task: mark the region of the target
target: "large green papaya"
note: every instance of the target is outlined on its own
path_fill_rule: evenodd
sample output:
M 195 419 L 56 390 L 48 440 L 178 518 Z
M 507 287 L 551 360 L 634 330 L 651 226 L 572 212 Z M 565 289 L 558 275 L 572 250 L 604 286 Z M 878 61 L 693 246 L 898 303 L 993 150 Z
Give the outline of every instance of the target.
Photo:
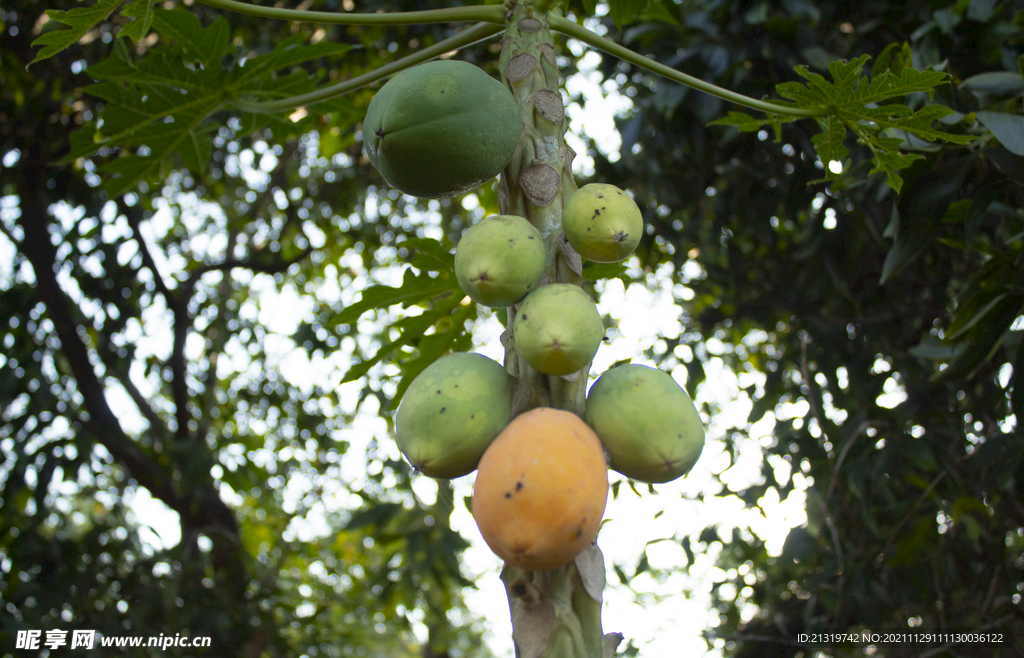
M 456 248 L 454 268 L 457 279 L 463 291 L 476 302 L 492 308 L 508 307 L 517 303 L 537 286 L 543 276 L 547 259 L 542 234 L 525 218 L 513 215 L 496 215 L 486 218 L 466 230 Z
M 486 449 L 511 420 L 512 388 L 510 377 L 502 366 L 483 355 L 472 353 L 454 353 L 440 358 L 421 372 L 408 387 L 396 415 L 396 441 L 401 451 L 417 471 L 434 478 L 454 478 L 473 472 Z
M 611 369 L 602 374 L 589 391 L 584 418 L 599 437 L 608 453 L 611 468 L 633 479 L 650 483 L 666 482 L 685 475 L 693 466 L 701 454 L 705 441 L 703 424 L 691 399 L 668 373 L 641 365 L 625 364 Z
M 517 105 L 510 91 L 478 67 L 463 61 L 441 60 L 406 69 L 383 85 L 370 102 L 362 130 L 365 149 L 372 163 L 390 185 L 407 194 L 423 198 L 446 198 L 471 191 L 498 174 L 514 155 L 523 127 Z

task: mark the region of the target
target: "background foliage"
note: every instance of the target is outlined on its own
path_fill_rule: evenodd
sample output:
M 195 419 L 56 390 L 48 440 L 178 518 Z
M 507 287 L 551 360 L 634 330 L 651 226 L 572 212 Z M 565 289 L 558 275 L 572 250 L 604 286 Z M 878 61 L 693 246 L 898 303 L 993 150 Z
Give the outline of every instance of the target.
M 0 247 L 0 343 L 0 634 L 23 628 L 94 628 L 108 635 L 188 631 L 214 637 L 217 655 L 485 655 L 477 615 L 462 603 L 464 541 L 447 523 L 455 504 L 446 487 L 430 506 L 413 494 L 409 469 L 375 444 L 387 440 L 390 404 L 406 379 L 447 349 L 468 349 L 478 310 L 460 303 L 447 255 L 464 227 L 497 205 L 492 190 L 480 191 L 478 205 L 414 201 L 390 191 L 362 156 L 358 127 L 373 89 L 364 89 L 299 114 L 261 115 L 231 112 L 213 91 L 271 98 L 350 78 L 451 34 L 450 27 L 354 28 L 261 21 L 197 6 L 153 14 L 150 34 L 128 22 L 132 40 L 116 37 L 125 17 L 103 18 L 56 56 L 36 62 L 39 35 L 60 35 L 40 3 L 16 0 L 3 7 Z M 806 485 L 808 523 L 791 531 L 782 554 L 773 557 L 755 534 L 711 528 L 678 540 L 688 552 L 718 552 L 725 579 L 713 589 L 720 620 L 707 641 L 731 656 L 808 655 L 793 639 L 799 631 L 869 627 L 1004 629 L 1024 652 L 1022 460 L 1024 253 L 1021 53 L 1024 3 L 991 1 L 831 2 L 694 0 L 682 3 L 612 3 L 602 21 L 608 36 L 667 65 L 758 99 L 801 79 L 794 66 L 826 76 L 830 62 L 867 55 L 871 75 L 912 66 L 950 74 L 930 101 L 949 108 L 948 129 L 970 142 L 931 144 L 889 132 L 912 155 L 899 196 L 872 167 L 869 146 L 836 131 L 852 162 L 840 171 L 819 159 L 823 125 L 807 120 L 748 132 L 709 124 L 734 108 L 604 55 L 599 69 L 634 105 L 617 123 L 623 140 L 617 157 L 592 146 L 596 180 L 634 191 L 649 229 L 637 255 L 641 272 L 671 278 L 686 329 L 646 355 L 666 367 L 686 366 L 692 391 L 712 358 L 750 375 L 751 418 L 723 437 L 733 458 L 749 443 L 752 423 L 776 418 L 760 481 L 733 492 L 726 483 L 706 496 L 739 496 L 751 509 Z M 143 488 L 181 517 L 181 544 L 155 549 L 127 503 Z M 432 8 L 425 3 L 316 3 L 315 9 L 373 12 Z M 169 85 L 201 91 L 166 116 L 150 111 Z M 493 71 L 495 40 L 462 51 L 460 56 Z M 139 128 L 106 144 L 110 126 L 134 117 Z M 150 81 L 143 91 L 121 83 L 129 71 Z M 179 38 L 197 28 L 208 32 L 202 43 Z M 929 98 L 912 93 L 904 104 L 918 110 Z M 564 73 L 571 74 L 577 59 L 563 49 Z M 322 380 L 313 374 L 329 366 L 344 374 Z M 644 557 L 616 573 L 645 571 Z M 850 646 L 827 648 L 828 655 L 855 655 Z

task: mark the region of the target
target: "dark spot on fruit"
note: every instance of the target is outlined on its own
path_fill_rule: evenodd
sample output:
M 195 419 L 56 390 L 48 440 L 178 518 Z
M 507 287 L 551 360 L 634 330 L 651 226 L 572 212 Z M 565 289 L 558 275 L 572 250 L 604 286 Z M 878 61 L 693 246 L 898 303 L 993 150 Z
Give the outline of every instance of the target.
M 446 410 L 446 407 L 442 407 L 439 412 L 443 414 Z
M 374 133 L 380 138 L 384 138 L 385 136 L 385 132 L 384 134 L 383 130 L 378 130 Z
M 522 583 L 516 583 L 511 588 L 513 595 L 517 597 L 521 597 L 525 596 L 526 592 L 526 586 Z
M 511 499 L 512 497 L 512 496 L 511 492 L 506 492 L 503 496 L 507 499 Z
M 520 481 L 519 480 L 516 484 L 515 490 L 518 492 L 519 491 L 523 488 L 524 484 Z
M 583 529 L 582 527 L 578 527 L 576 533 L 576 538 L 580 538 L 583 534 Z
M 471 420 L 474 419 L 475 419 L 475 414 L 471 414 Z
M 486 281 L 488 280 L 488 276 L 486 272 L 485 273 L 481 273 L 478 278 L 479 281 Z
M 622 231 L 618 232 L 620 233 L 615 234 L 614 239 L 615 243 L 620 243 L 625 242 L 628 238 L 628 234 Z
M 441 394 L 442 391 L 441 390 L 437 390 L 436 392 L 437 394 Z
M 527 315 L 523 314 L 522 317 L 523 321 L 527 321 L 528 319 Z

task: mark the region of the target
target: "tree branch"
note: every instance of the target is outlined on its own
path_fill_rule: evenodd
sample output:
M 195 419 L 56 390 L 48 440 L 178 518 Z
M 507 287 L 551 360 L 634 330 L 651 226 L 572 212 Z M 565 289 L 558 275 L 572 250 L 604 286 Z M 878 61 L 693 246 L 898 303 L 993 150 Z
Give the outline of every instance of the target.
M 104 389 L 90 362 L 89 351 L 79 334 L 79 324 L 72 315 L 69 301 L 58 283 L 56 274 L 57 252 L 46 229 L 49 224 L 45 183 L 49 174 L 42 163 L 27 157 L 19 172 L 18 191 L 21 207 L 21 216 L 18 221 L 24 233 L 22 251 L 33 267 L 39 297 L 45 306 L 61 345 L 61 351 L 69 366 L 88 414 L 84 423 L 98 443 L 143 486 L 155 497 L 180 513 L 189 511 L 187 501 L 176 491 L 170 475 L 146 455 L 124 432 L 117 417 L 106 400 Z
M 240 593 L 245 581 L 245 570 L 237 558 L 239 525 L 234 513 L 223 501 L 211 483 L 186 483 L 180 488 L 170 472 L 144 451 L 126 434 L 105 396 L 105 388 L 90 362 L 90 351 L 79 333 L 81 325 L 72 312 L 73 304 L 66 296 L 57 279 L 57 252 L 47 229 L 51 222 L 47 207 L 50 201 L 45 184 L 51 173 L 46 169 L 44 154 L 39 152 L 44 142 L 24 146 L 22 163 L 17 172 L 17 191 L 21 212 L 18 222 L 25 236 L 21 244 L 22 252 L 33 268 L 39 300 L 43 302 L 60 344 L 61 353 L 67 363 L 83 402 L 82 422 L 94 441 L 108 451 L 118 466 L 156 498 L 179 514 L 184 538 L 195 528 L 203 528 L 214 543 L 215 565 L 218 571 L 230 574 L 232 587 Z
M 124 215 L 131 229 L 139 250 L 144 266 L 151 271 L 156 289 L 164 296 L 165 301 L 169 306 L 172 301 L 172 294 L 164 281 L 162 276 L 149 249 L 148 245 L 141 233 L 140 226 L 142 218 L 141 208 L 129 206 L 121 195 L 116 201 L 119 212 Z

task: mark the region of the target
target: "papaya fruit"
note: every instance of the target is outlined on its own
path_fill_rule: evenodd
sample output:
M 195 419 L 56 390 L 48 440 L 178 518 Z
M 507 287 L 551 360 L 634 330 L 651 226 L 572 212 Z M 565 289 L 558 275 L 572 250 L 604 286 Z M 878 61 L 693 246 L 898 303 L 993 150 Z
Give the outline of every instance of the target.
M 623 190 L 608 184 L 587 184 L 573 193 L 563 208 L 562 225 L 567 241 L 583 257 L 595 262 L 604 263 L 619 262 L 631 255 L 638 245 L 643 233 L 643 218 L 638 206 Z
M 467 62 L 452 60 L 437 60 L 404 70 L 385 83 L 370 101 L 362 128 L 364 147 L 372 164 L 389 184 L 404 193 L 423 198 L 446 198 L 469 192 L 497 175 L 514 156 L 523 127 L 519 111 L 513 96 L 506 87 L 479 68 Z
M 517 351 L 531 367 L 544 374 L 558 376 L 571 374 L 581 369 L 592 360 L 602 341 L 604 330 L 602 319 L 591 297 L 579 287 L 571 284 L 557 283 L 543 286 L 527 295 L 516 314 L 513 326 L 513 339 Z
M 525 218 L 512 215 L 496 215 L 484 219 L 466 230 L 456 248 L 454 267 L 456 276 L 462 290 L 477 303 L 496 308 L 512 306 L 520 301 L 538 285 L 545 271 L 546 253 L 541 233 Z
M 574 413 L 550 408 L 535 408 L 516 417 L 491 444 L 480 460 L 472 497 L 472 514 L 485 541 L 494 553 L 511 565 L 531 571 L 552 569 L 568 563 L 596 538 L 607 500 L 608 476 L 606 463 L 600 442 L 592 430 Z
M 402 453 L 416 470 L 430 477 L 450 479 L 471 473 L 487 447 L 510 421 L 512 406 L 512 384 L 510 376 L 500 364 L 482 355 L 473 353 L 453 353 L 440 358 L 417 375 L 406 391 L 396 415 L 395 425 L 396 441 Z
M 584 419 L 600 439 L 608 454 L 609 467 L 632 479 L 650 483 L 661 483 L 676 479 L 688 473 L 700 456 L 705 442 L 704 428 L 696 408 L 686 392 L 669 374 L 657 369 L 635 364 L 627 364 L 612 368 L 601 375 L 588 392 Z

